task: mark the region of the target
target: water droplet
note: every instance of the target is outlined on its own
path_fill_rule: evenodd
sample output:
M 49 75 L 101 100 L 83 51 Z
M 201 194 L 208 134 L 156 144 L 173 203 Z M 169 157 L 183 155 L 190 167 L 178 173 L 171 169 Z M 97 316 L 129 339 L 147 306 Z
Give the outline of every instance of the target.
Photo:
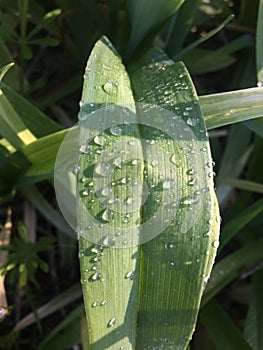
M 175 263 L 173 262 L 171 262 L 169 263 L 170 267 L 174 267 L 175 265 Z
M 98 272 L 94 273 L 91 277 L 92 281 L 97 281 L 101 280 L 102 277 L 100 273 Z
M 98 135 L 94 137 L 94 143 L 98 145 L 103 146 L 106 144 L 106 139 L 105 137 L 101 135 Z
M 187 123 L 188 125 L 193 127 L 196 126 L 196 120 L 192 118 L 188 118 L 187 121 Z
M 78 174 L 80 170 L 80 166 L 77 164 L 74 165 L 72 170 L 75 175 L 77 175 Z
M 102 88 L 107 94 L 112 95 L 116 94 L 118 89 L 118 85 L 117 83 L 112 81 L 109 81 L 103 85 Z
M 119 168 L 121 168 L 122 159 L 123 158 L 119 157 L 115 159 L 114 158 L 113 165 L 114 165 Z
M 112 189 L 110 187 L 106 187 L 101 190 L 101 195 L 106 196 L 108 196 L 112 194 Z
M 118 322 L 116 317 L 114 317 L 110 319 L 107 325 L 108 327 L 112 327 Z
M 129 197 L 126 199 L 126 203 L 129 205 L 133 204 L 134 200 L 133 197 Z
M 91 262 L 98 262 L 102 259 L 98 256 L 94 257 L 92 260 L 91 258 Z
M 91 249 L 92 254 L 93 253 L 98 254 L 102 254 L 102 253 L 104 249 L 102 245 L 98 245 L 94 247 Z
M 109 221 L 108 222 L 114 219 L 114 213 L 108 209 L 105 209 L 102 215 L 102 219 L 105 221 Z
M 218 248 L 220 244 L 221 243 L 217 240 L 215 240 L 212 244 L 212 245 L 214 248 Z
M 133 165 L 137 165 L 139 162 L 139 160 L 135 159 L 133 160 L 132 160 L 131 164 Z
M 211 236 L 212 232 L 210 229 L 209 231 L 208 231 L 204 233 L 203 232 L 203 236 L 204 238 L 209 237 Z
M 177 165 L 178 159 L 179 158 L 175 155 L 177 154 L 173 154 L 170 159 L 173 164 Z
M 108 236 L 106 237 L 105 237 L 103 241 L 103 245 L 106 247 L 110 247 L 115 245 L 115 241 L 110 237 Z
M 86 144 L 84 144 L 80 146 L 79 151 L 84 154 L 89 154 L 90 152 L 90 146 Z
M 111 134 L 115 136 L 118 136 L 122 134 L 122 131 L 121 127 L 120 127 L 116 125 L 115 125 L 111 127 L 110 130 Z
M 134 275 L 134 272 L 132 271 L 130 271 L 125 274 L 125 279 L 133 279 Z
M 98 303 L 99 302 L 95 301 L 90 305 L 94 308 L 98 306 Z
M 127 183 L 127 179 L 124 177 L 119 181 L 123 184 L 126 184 Z
M 105 176 L 108 174 L 110 168 L 109 167 L 106 163 L 101 162 L 97 164 L 95 170 L 96 173 L 100 175 Z
M 91 269 L 94 271 L 95 271 L 99 270 L 99 266 L 97 265 L 93 265 Z
M 206 147 L 202 147 L 200 150 L 203 152 L 207 152 L 207 148 Z
M 103 299 L 105 300 L 101 301 L 100 305 L 103 306 L 107 304 L 108 303 L 106 299 Z
M 173 243 L 166 243 L 165 246 L 166 249 L 170 249 L 175 247 L 175 244 Z
M 187 184 L 189 186 L 194 186 L 195 184 L 195 179 L 192 179 L 188 181 Z
M 163 189 L 170 189 L 172 185 L 172 181 L 170 180 L 165 180 L 163 183 Z

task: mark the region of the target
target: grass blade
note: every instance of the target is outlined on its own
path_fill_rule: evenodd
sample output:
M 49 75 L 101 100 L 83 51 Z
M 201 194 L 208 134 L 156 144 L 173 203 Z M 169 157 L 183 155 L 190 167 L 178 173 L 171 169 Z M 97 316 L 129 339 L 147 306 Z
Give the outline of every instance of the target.
M 229 317 L 221 307 L 215 302 L 210 302 L 202 309 L 201 314 L 201 319 L 207 330 L 211 339 L 212 339 L 216 349 L 219 350 L 231 350 L 235 349 L 244 350 L 252 350 L 238 329 L 234 324 Z
M 159 26 L 163 24 L 182 4 L 185 0 L 168 0 L 164 2 L 160 2 L 159 0 L 128 0 L 127 4 L 131 20 L 132 29 L 131 30 L 131 35 L 127 51 L 129 56 L 146 36 Z M 145 15 L 151 12 L 151 16 Z
M 248 244 L 229 255 L 225 258 L 216 264 L 211 275 L 211 278 L 207 286 L 202 302 L 203 306 L 205 304 L 220 291 L 229 283 L 239 276 L 241 272 L 246 270 L 250 268 L 256 264 L 262 261 L 263 255 L 263 242 L 259 240 L 259 241 L 252 243 Z
M 256 42 L 256 60 L 257 70 L 258 82 L 258 86 L 262 86 L 263 82 L 263 34 L 263 0 L 259 0 L 259 6 L 257 23 Z
M 262 298 L 263 292 L 263 269 L 255 273 L 252 278 L 252 292 L 250 298 L 249 309 L 246 321 L 244 336 L 247 341 L 250 345 L 253 350 L 258 350 L 262 349 L 263 345 L 263 318 L 262 320 L 263 310 Z
M 234 123 L 240 122 L 256 118 L 262 117 L 263 113 L 262 99 L 263 97 L 263 88 L 249 88 L 251 89 L 246 89 L 223 93 L 209 95 L 200 97 L 200 102 L 201 106 L 204 116 L 207 128 L 211 129 Z

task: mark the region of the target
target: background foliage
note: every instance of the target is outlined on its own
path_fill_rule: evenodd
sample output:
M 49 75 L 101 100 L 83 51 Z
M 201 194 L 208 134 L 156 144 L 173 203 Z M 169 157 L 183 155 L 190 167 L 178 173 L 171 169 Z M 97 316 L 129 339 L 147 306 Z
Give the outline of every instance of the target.
M 26 0 L 1 0 L 0 5 L 0 66 L 15 62 L 13 68 L 1 70 L 0 119 L 0 213 L 1 225 L 0 244 L 5 247 L 0 253 L 0 266 L 2 274 L 0 282 L 1 328 L 0 346 L 6 349 L 54 349 L 81 348 L 81 342 L 85 343 L 86 332 L 81 295 L 76 240 L 57 209 L 52 182 L 53 169 L 56 152 L 67 131 L 77 120 L 85 62 L 94 44 L 101 35 L 107 35 L 123 58 L 128 68 L 153 45 L 164 50 L 171 59 L 183 61 L 191 74 L 195 84 L 208 128 L 215 166 L 217 194 L 221 210 L 222 222 L 221 243 L 215 266 L 204 296 L 200 316 L 190 349 L 246 349 L 261 350 L 263 345 L 262 330 L 262 263 L 263 259 L 262 238 L 263 211 L 262 191 L 263 108 L 262 104 L 263 28 L 263 1 L 235 0 L 187 0 L 180 9 L 170 0 L 167 7 L 154 6 L 155 1 L 52 0 L 48 1 Z M 144 16 L 144 24 L 137 20 L 141 12 Z

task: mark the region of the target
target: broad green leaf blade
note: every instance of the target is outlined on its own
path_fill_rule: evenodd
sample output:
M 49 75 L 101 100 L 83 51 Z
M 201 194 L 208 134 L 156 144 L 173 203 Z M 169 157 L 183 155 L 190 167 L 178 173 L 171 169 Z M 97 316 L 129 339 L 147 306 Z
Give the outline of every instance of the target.
M 210 302 L 201 310 L 201 320 L 204 325 L 217 350 L 232 350 L 236 349 L 241 350 L 252 350 L 252 349 L 243 337 L 238 329 L 233 322 L 217 302 Z
M 259 241 L 252 243 L 248 244 L 245 246 L 230 254 L 225 258 L 216 264 L 211 275 L 211 278 L 207 286 L 202 303 L 204 305 L 228 284 L 241 274 L 243 270 L 244 271 L 251 268 L 256 264 L 262 261 L 263 257 L 263 242 L 259 240 Z
M 165 2 L 157 0 L 128 0 L 127 4 L 131 20 L 131 27 L 132 25 L 130 40 L 128 46 L 128 54 L 132 53 L 134 50 L 149 33 L 158 26 L 164 23 L 182 4 L 185 0 L 166 0 Z
M 4 95 L 3 91 L 0 88 L 0 129 L 1 135 L 7 139 L 16 149 L 20 149 L 24 145 L 28 144 L 35 141 L 35 137 L 26 127 L 12 106 Z
M 256 60 L 257 70 L 258 82 L 258 86 L 262 86 L 263 82 L 263 0 L 259 0 L 259 6 L 257 23 L 256 42 Z
M 261 350 L 263 347 L 263 305 L 262 301 L 263 289 L 263 270 L 261 269 L 254 274 L 252 278 L 252 292 L 250 296 L 249 308 L 245 326 L 244 336 L 247 341 L 250 345 L 253 350 Z
M 162 52 L 154 51 L 144 58 L 139 66 L 133 69 L 131 75 L 136 98 L 140 101 L 152 104 L 156 103 L 160 106 L 172 112 L 194 131 L 196 138 L 185 145 L 180 138 L 170 143 L 180 170 L 178 177 L 186 177 L 181 186 L 181 205 L 175 215 L 174 221 L 157 237 L 141 247 L 140 303 L 138 335 L 137 345 L 139 350 L 146 345 L 150 348 L 160 348 L 164 346 L 172 346 L 176 349 L 185 349 L 193 333 L 201 298 L 205 284 L 209 277 L 214 260 L 218 244 L 219 228 L 219 216 L 216 198 L 215 199 L 211 174 L 200 174 L 200 169 L 208 169 L 212 163 L 208 140 L 205 133 L 205 127 L 195 91 L 188 73 L 182 63 L 173 63 Z M 200 215 L 196 221 L 190 212 L 196 204 L 184 201 L 202 188 L 206 188 L 208 197 L 202 204 L 200 208 Z M 193 178 L 196 182 L 197 186 L 194 191 L 190 189 L 187 174 L 194 168 L 197 161 L 200 167 Z M 170 149 L 163 139 L 161 144 L 164 149 Z M 188 146 L 197 147 L 197 151 L 188 151 Z M 180 155 L 178 148 L 182 147 L 183 151 Z M 186 221 L 190 226 L 183 227 Z
M 61 126 L 47 116 L 41 111 L 5 84 L 0 83 L 0 87 L 3 94 L 24 124 L 37 138 L 42 137 L 61 130 Z
M 54 171 L 54 167 L 56 156 L 62 141 L 70 129 L 67 129 L 62 131 L 43 137 L 28 145 L 23 147 L 21 150 L 13 154 L 10 158 L 13 164 L 18 164 L 18 167 L 21 163 L 21 159 L 23 159 L 29 163 L 27 173 L 19 180 L 19 185 L 22 185 L 26 183 L 34 183 L 51 178 L 53 177 Z
M 137 315 L 139 271 L 138 258 L 138 247 L 110 248 L 101 246 L 97 246 L 80 236 L 79 241 L 79 251 L 82 287 L 89 331 L 89 344 L 88 349 L 93 350 L 125 348 L 130 349 L 136 349 Z M 85 129 L 82 125 L 82 118 L 86 115 L 107 104 L 127 105 L 135 111 L 135 106 L 128 76 L 115 50 L 106 38 L 102 38 L 95 46 L 91 54 L 86 67 L 80 114 L 80 144 L 85 143 Z M 107 219 L 101 212 L 100 204 L 97 196 L 85 196 L 81 194 L 88 190 L 85 182 L 81 182 L 80 191 L 83 201 L 87 208 L 90 208 L 92 215 L 106 225 L 108 223 L 102 220 Z M 79 179 L 86 178 L 88 183 L 93 181 L 93 174 L 89 175 L 86 169 L 95 165 L 97 161 L 96 152 L 94 157 L 91 153 L 86 160 L 84 156 L 80 158 L 80 166 Z M 88 234 L 88 228 L 91 223 L 87 221 L 86 211 L 80 210 L 78 219 Z M 106 140 L 106 146 L 116 143 L 116 136 L 112 133 L 102 132 L 101 137 Z M 140 219 L 140 212 L 138 209 L 133 216 L 131 224 Z M 132 136 L 139 136 L 138 129 L 134 128 Z M 143 173 L 142 169 L 138 167 L 139 180 Z M 116 176 L 128 176 L 126 172 L 122 175 L 118 171 Z M 119 138 L 125 142 L 126 134 Z M 113 182 L 118 180 L 113 173 Z M 107 153 L 107 148 L 103 148 L 103 153 Z M 105 114 L 105 120 L 109 117 Z
M 223 93 L 209 95 L 200 97 L 200 102 L 206 123 L 207 129 L 211 129 L 234 123 L 240 122 L 256 118 L 263 117 L 263 107 L 262 103 L 263 95 L 263 88 L 249 88 L 251 89 L 246 89 Z

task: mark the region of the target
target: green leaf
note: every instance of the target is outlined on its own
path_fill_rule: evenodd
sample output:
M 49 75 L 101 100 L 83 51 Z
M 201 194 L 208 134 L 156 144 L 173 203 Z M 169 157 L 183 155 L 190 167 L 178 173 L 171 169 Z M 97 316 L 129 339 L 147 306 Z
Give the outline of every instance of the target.
M 46 136 L 57 131 L 59 131 L 63 128 L 28 101 L 5 84 L 0 83 L 0 87 L 3 94 L 24 124 L 37 138 L 41 137 Z
M 24 144 L 28 144 L 34 141 L 35 139 L 34 135 L 28 130 L 8 100 L 5 96 L 2 90 L 0 88 L 0 127 L 1 133 L 16 149 L 20 149 Z
M 5 75 L 9 70 L 11 68 L 14 66 L 14 63 L 10 63 L 4 66 L 0 69 L 0 81 L 2 81 L 2 80 Z
M 246 165 L 248 159 L 251 153 L 251 148 L 250 144 L 251 136 L 251 132 L 242 126 L 237 124 L 232 126 L 231 127 L 225 150 L 221 160 L 220 167 L 218 173 L 218 178 L 233 177 L 238 177 Z M 219 202 L 221 206 L 226 205 L 228 199 L 233 188 L 230 184 L 225 184 L 219 182 L 216 187 L 217 187 L 217 195 Z M 242 139 L 242 143 L 240 142 L 240 138 Z
M 108 144 L 122 151 L 117 142 L 137 142 L 138 152 L 145 151 L 141 139 L 152 141 L 163 154 L 168 154 L 168 160 L 163 163 L 163 167 L 169 169 L 171 161 L 178 170 L 178 174 L 174 181 L 180 181 L 177 190 L 179 208 L 173 208 L 174 218 L 162 232 L 152 240 L 139 246 L 119 248 L 113 248 L 106 238 L 97 245 L 91 243 L 83 238 L 89 231 L 90 222 L 87 218 L 86 211 L 80 207 L 78 218 L 81 227 L 79 243 L 82 285 L 89 329 L 90 349 L 115 349 L 122 346 L 132 349 L 171 347 L 186 350 L 194 329 L 201 298 L 205 284 L 209 276 L 218 246 L 219 216 L 217 204 L 214 194 L 211 172 L 212 162 L 204 123 L 194 88 L 184 64 L 171 62 L 163 53 L 153 51 L 137 66 L 130 71 L 136 99 L 142 101 L 143 107 L 138 102 L 137 109 L 147 114 L 147 105 L 158 105 L 160 109 L 167 109 L 181 125 L 182 135 L 186 128 L 194 138 L 192 142 L 185 134 L 174 139 L 168 136 L 170 129 L 179 133 L 175 125 L 167 125 L 166 115 L 159 117 L 166 128 L 166 136 L 162 131 L 146 125 L 121 126 L 121 135 L 105 130 L 101 135 L 107 144 L 102 143 L 103 154 L 108 153 Z M 94 46 L 86 68 L 80 115 L 80 124 L 87 114 L 94 112 L 105 103 L 117 104 L 127 106 L 133 116 L 134 104 L 129 79 L 120 59 L 109 42 L 104 38 Z M 160 206 L 164 189 L 169 187 L 171 183 L 158 177 L 161 170 L 145 161 L 140 161 L 137 170 L 138 179 L 146 181 L 151 191 L 149 197 L 141 208 L 135 210 L 125 221 L 122 213 L 114 211 L 114 221 L 112 225 L 109 211 L 104 208 L 92 190 L 88 196 L 84 194 L 93 178 L 89 170 L 97 165 L 96 154 L 93 150 L 95 138 L 90 153 L 80 156 L 78 179 L 88 178 L 79 188 L 81 199 L 92 215 L 105 226 L 109 223 L 108 235 L 116 229 L 115 224 L 123 230 L 133 227 L 139 218 L 145 223 Z M 125 177 L 134 181 L 129 166 L 116 166 L 112 176 L 115 196 L 125 193 L 120 181 Z M 85 140 L 85 129 L 80 127 L 80 146 Z M 105 114 L 104 119 L 110 116 Z
M 212 273 L 211 278 L 206 288 L 204 296 L 202 303 L 204 305 L 227 285 L 247 269 L 251 268 L 256 264 L 262 261 L 263 255 L 263 242 L 259 240 L 259 241 L 248 244 L 241 248 L 230 254 L 215 265 Z
M 229 222 L 224 226 L 221 232 L 221 241 L 219 250 L 222 250 L 223 248 L 227 243 L 231 239 L 245 226 L 258 215 L 263 211 L 263 199 L 259 199 L 259 200 L 243 210 Z
M 257 23 L 256 42 L 256 56 L 257 74 L 258 78 L 259 86 L 262 86 L 263 82 L 263 34 L 263 0 L 259 0 L 259 6 Z
M 157 0 L 128 0 L 127 4 L 131 20 L 131 34 L 130 39 L 127 50 L 129 54 L 133 52 L 136 47 L 140 44 L 142 40 L 158 26 L 162 24 L 181 6 L 184 0 L 168 0 L 164 2 Z
M 217 181 L 220 183 L 227 184 L 233 187 L 244 190 L 253 192 L 262 193 L 263 193 L 263 186 L 262 184 L 247 180 L 243 180 L 227 177 L 222 178 L 218 177 L 217 176 Z
M 191 28 L 196 11 L 199 4 L 199 0 L 188 0 L 183 3 L 181 7 L 176 14 L 172 18 L 168 34 L 166 46 L 165 52 L 166 51 L 170 57 L 175 57 L 181 48 L 186 37 Z M 180 35 L 177 34 L 180 33 Z
M 245 326 L 244 335 L 245 338 L 250 345 L 253 350 L 258 350 L 262 349 L 263 345 L 263 312 L 262 296 L 263 294 L 263 270 L 261 269 L 254 274 L 252 278 L 252 291 L 250 296 L 249 307 Z
M 31 164 L 25 175 L 26 178 L 22 178 L 20 182 L 21 186 L 24 182 L 29 183 L 33 183 L 48 179 L 53 177 L 55 160 L 58 151 L 61 143 L 69 130 L 67 129 L 44 137 L 43 137 L 28 145 L 23 147 L 21 151 L 13 154 L 11 158 L 14 163 L 21 157 L 21 152 Z
M 147 286 L 150 285 L 149 295 L 145 292 L 141 297 L 140 306 L 143 311 L 139 316 L 139 334 L 143 340 L 141 345 L 149 339 L 158 338 L 168 333 L 168 339 L 175 339 L 175 345 L 183 349 L 186 345 L 184 337 L 191 337 L 194 327 L 204 285 L 209 277 L 215 255 L 213 249 L 217 244 L 219 225 L 217 202 L 213 192 L 213 186 L 209 187 L 210 193 L 211 207 L 204 205 L 203 210 L 203 221 L 199 219 L 194 227 L 184 234 L 177 228 L 171 225 L 158 237 L 142 246 L 141 271 L 141 290 L 147 290 Z M 148 104 L 157 104 L 176 114 L 189 125 L 193 125 L 196 134 L 204 132 L 205 128 L 194 87 L 187 72 L 182 63 L 173 63 L 162 52 L 153 50 L 131 73 L 132 80 L 136 99 Z M 199 150 L 210 147 L 206 139 L 202 136 L 196 140 Z M 207 164 L 211 163 L 210 155 L 206 154 L 204 159 L 201 153 L 197 152 L 196 156 L 200 158 L 200 164 Z M 194 164 L 194 159 L 190 156 L 188 165 L 183 163 L 179 166 L 183 173 L 187 173 L 190 164 Z M 192 124 L 188 112 L 191 108 L 199 122 Z M 174 242 L 174 249 L 165 251 L 165 242 Z M 184 209 L 176 215 L 176 221 L 180 223 Z M 166 332 L 166 328 L 162 321 L 165 317 L 171 328 Z M 149 326 L 153 321 L 157 322 L 155 332 Z M 169 261 L 175 263 L 176 269 L 169 269 Z M 209 231 L 206 226 L 209 221 L 211 226 Z M 175 324 L 179 325 L 175 329 L 170 325 Z M 197 182 L 201 181 L 201 175 L 197 177 Z M 192 221 L 189 216 L 187 220 Z
M 81 297 L 81 288 L 78 284 L 71 287 L 45 304 L 40 307 L 36 310 L 37 316 L 40 320 L 54 313 L 60 311 L 64 307 L 77 300 Z M 36 314 L 32 312 L 23 318 L 18 322 L 16 324 L 11 333 L 17 332 L 35 323 L 36 321 Z
M 80 237 L 79 242 L 79 250 L 82 286 L 88 326 L 90 330 L 89 335 L 89 349 L 115 349 L 122 346 L 135 349 L 137 321 L 137 299 L 139 278 L 138 274 L 138 247 L 119 249 L 108 248 L 100 262 L 100 254 L 93 253 L 101 250 L 91 242 Z M 135 109 L 128 76 L 115 50 L 106 38 L 102 38 L 95 46 L 88 61 L 86 69 L 82 97 L 82 105 L 80 114 L 93 112 L 96 108 L 100 108 L 104 103 L 127 104 Z M 90 225 L 85 217 L 85 213 L 80 210 L 78 220 L 86 225 Z M 128 271 L 137 272 L 133 280 L 125 277 Z M 94 201 L 92 213 L 96 217 L 98 209 L 98 203 Z M 83 159 L 79 177 L 88 165 L 84 163 L 85 159 Z M 97 276 L 93 266 L 99 266 L 100 269 Z M 80 136 L 85 138 L 85 130 L 80 129 Z M 119 320 L 115 327 L 109 327 L 114 324 L 114 319 Z M 101 275 L 104 279 L 103 283 L 99 280 Z M 114 89 L 112 94 L 110 88 Z M 139 218 L 139 213 L 135 215 Z
M 217 350 L 231 350 L 235 349 L 242 350 L 252 350 L 238 329 L 233 322 L 219 304 L 215 302 L 210 302 L 202 309 L 201 314 L 201 320 L 205 327 Z
M 54 350 L 52 349 L 61 350 L 65 350 L 65 349 L 75 345 L 75 344 L 79 343 L 80 337 L 80 326 L 81 316 L 84 311 L 83 303 L 68 314 L 66 318 L 56 326 L 54 330 L 41 342 L 37 348 L 37 350 Z
M 200 102 L 201 106 L 204 116 L 207 128 L 210 129 L 230 124 L 248 120 L 261 117 L 263 116 L 263 107 L 262 103 L 263 95 L 263 88 L 249 88 L 251 89 L 246 89 L 223 93 L 214 94 L 200 97 Z
M 199 39 L 195 41 L 191 44 L 182 50 L 180 51 L 178 55 L 173 58 L 177 60 L 182 59 L 186 53 L 197 47 L 199 45 L 212 37 L 216 34 L 222 29 L 223 29 L 225 25 L 231 21 L 234 17 L 234 15 L 229 15 L 223 22 L 223 23 L 203 36 Z M 237 45 L 238 49 L 241 41 L 239 40 L 243 37 L 237 39 L 233 42 L 223 46 L 223 47 L 218 50 L 215 51 L 217 56 L 222 50 L 222 53 L 228 53 L 234 50 L 232 47 Z M 235 43 L 235 45 L 232 44 Z M 206 59 L 206 57 L 203 58 Z M 209 63 L 209 58 L 208 61 Z

